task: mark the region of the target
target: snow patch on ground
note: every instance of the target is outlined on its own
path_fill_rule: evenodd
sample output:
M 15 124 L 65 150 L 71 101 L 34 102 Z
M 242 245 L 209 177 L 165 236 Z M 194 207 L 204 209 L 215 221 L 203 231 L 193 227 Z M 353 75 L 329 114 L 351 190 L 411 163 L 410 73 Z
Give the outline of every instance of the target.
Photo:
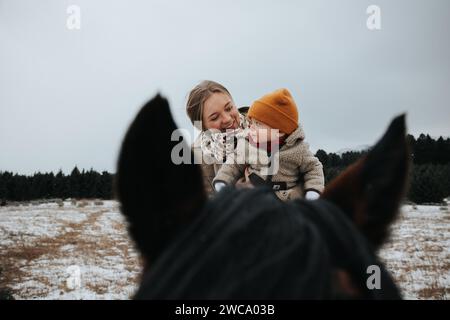
M 141 267 L 139 257 L 128 236 L 126 223 L 119 211 L 118 203 L 114 201 L 87 201 L 80 206 L 80 202 L 66 201 L 62 207 L 55 203 L 0 207 L 0 288 L 6 287 L 11 289 L 16 299 L 130 299 L 137 288 Z M 441 206 L 422 206 L 404 205 L 399 219 L 392 227 L 392 236 L 389 242 L 383 246 L 379 254 L 401 289 L 406 299 L 450 299 L 450 213 L 447 205 Z
M 0 207 L 0 248 L 1 264 L 0 287 L 9 287 L 16 299 L 130 299 L 136 290 L 141 268 L 139 258 L 128 236 L 125 222 L 115 201 L 105 201 L 101 204 L 96 205 L 92 202 L 82 207 L 78 207 L 67 200 L 62 208 L 55 204 L 41 204 L 33 206 Z
M 421 206 L 405 205 L 398 220 L 393 226 L 391 240 L 380 250 L 380 256 L 401 288 L 405 299 L 450 299 L 450 213 L 447 206 Z

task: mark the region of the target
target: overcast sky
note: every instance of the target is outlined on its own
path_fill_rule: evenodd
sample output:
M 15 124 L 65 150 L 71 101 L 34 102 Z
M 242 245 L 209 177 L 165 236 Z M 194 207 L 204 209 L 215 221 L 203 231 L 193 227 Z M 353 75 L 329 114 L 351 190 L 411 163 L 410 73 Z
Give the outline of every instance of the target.
M 400 113 L 407 112 L 408 130 L 415 135 L 424 132 L 436 136 L 450 136 L 450 0 L 402 1 L 357 0 L 347 1 L 207 1 L 191 0 L 187 1 L 35 0 L 0 0 L 0 170 L 31 174 L 36 171 L 56 171 L 60 169 L 67 173 L 77 164 L 79 168 L 115 171 L 116 159 L 122 137 L 139 108 L 158 91 L 168 98 L 178 125 L 193 131 L 184 110 L 188 91 L 204 78 L 218 81 L 229 89 L 237 105 L 247 105 L 264 94 L 285 86 L 291 91 L 299 107 L 299 116 L 312 150 L 323 149 L 329 152 L 373 143 L 381 136 L 391 118 Z M 373 3 L 381 8 L 381 30 L 368 30 L 366 8 Z M 78 5 L 81 11 L 81 30 L 69 30 L 66 26 L 68 5 Z

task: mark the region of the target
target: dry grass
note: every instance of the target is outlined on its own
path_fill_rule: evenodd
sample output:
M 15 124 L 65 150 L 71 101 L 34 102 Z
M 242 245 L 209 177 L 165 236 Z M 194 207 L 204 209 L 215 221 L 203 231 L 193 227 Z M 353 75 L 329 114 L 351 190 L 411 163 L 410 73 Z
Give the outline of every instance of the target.
M 77 203 L 77 207 L 79 208 L 83 208 L 89 205 L 89 202 L 87 201 L 80 201 Z
M 74 290 L 67 287 L 66 281 L 67 275 L 66 270 L 68 266 L 79 265 L 83 268 L 82 299 L 100 299 L 104 298 L 125 299 L 132 293 L 132 289 L 139 281 L 142 262 L 133 247 L 128 235 L 126 225 L 114 205 L 110 206 L 106 203 L 100 208 L 93 206 L 79 208 L 72 206 L 42 208 L 38 207 L 17 207 L 0 210 L 0 253 L 1 259 L 0 288 L 10 288 L 16 298 L 26 299 L 41 298 L 57 299 L 75 297 L 70 295 Z M 448 299 L 450 295 L 448 281 L 450 275 L 449 220 L 450 214 L 437 207 L 431 210 L 420 206 L 409 208 L 409 214 L 398 220 L 394 226 L 392 240 L 386 244 L 381 253 L 384 261 L 407 298 L 422 299 Z M 11 220 L 15 223 L 8 225 Z
M 439 206 L 411 206 L 405 208 L 405 212 L 393 226 L 393 233 L 390 241 L 385 245 L 380 254 L 406 298 L 411 299 L 450 299 L 450 293 L 450 230 L 448 222 L 448 212 L 443 212 Z
M 78 222 L 69 220 L 64 215 L 64 211 L 60 211 L 54 219 L 54 224 L 59 225 L 56 236 L 42 236 L 36 241 L 30 241 L 27 232 L 8 232 L 8 238 L 17 245 L 11 246 L 0 246 L 0 255 L 2 259 L 2 271 L 0 275 L 0 288 L 10 288 L 15 297 L 25 299 L 46 297 L 57 292 L 61 296 L 67 295 L 72 290 L 66 287 L 66 270 L 69 264 L 85 266 L 83 288 L 91 293 L 91 297 L 108 297 L 113 288 L 120 295 L 120 287 L 129 290 L 129 286 L 136 285 L 139 279 L 140 261 L 133 250 L 124 224 L 118 221 L 113 220 L 105 222 L 114 226 L 109 229 L 103 230 L 105 215 L 111 214 L 108 209 L 97 210 L 93 208 L 88 209 L 80 208 L 79 210 L 86 210 L 86 218 Z M 98 273 L 102 270 L 115 273 L 117 269 L 119 273 L 117 280 L 108 276 L 102 280 Z M 49 270 L 41 265 L 45 265 L 56 270 L 53 276 L 46 276 Z M 128 275 L 120 280 L 120 270 L 124 270 Z M 56 208 L 53 210 L 69 210 L 62 208 Z M 33 221 L 22 220 L 26 223 L 33 223 Z M 68 259 L 75 262 L 62 262 Z M 24 287 L 19 284 L 30 283 Z M 39 272 L 39 268 L 43 268 L 43 272 Z M 48 219 L 53 219 L 50 213 Z M 131 249 L 135 254 L 130 254 Z M 128 298 L 127 294 L 122 298 Z
M 418 297 L 421 299 L 431 299 L 429 298 L 438 299 L 446 299 L 449 295 L 450 297 L 450 288 L 446 287 L 443 286 L 438 284 L 435 280 L 429 287 L 421 289 L 418 292 Z

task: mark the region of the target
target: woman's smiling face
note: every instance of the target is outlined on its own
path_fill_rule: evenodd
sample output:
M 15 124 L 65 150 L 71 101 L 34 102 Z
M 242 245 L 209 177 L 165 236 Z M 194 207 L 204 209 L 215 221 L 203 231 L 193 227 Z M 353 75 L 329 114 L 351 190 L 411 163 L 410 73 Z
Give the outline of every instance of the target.
M 206 130 L 211 129 L 217 129 L 222 131 L 238 129 L 239 125 L 239 113 L 233 101 L 230 96 L 224 93 L 215 92 L 204 102 L 203 111 L 203 126 Z

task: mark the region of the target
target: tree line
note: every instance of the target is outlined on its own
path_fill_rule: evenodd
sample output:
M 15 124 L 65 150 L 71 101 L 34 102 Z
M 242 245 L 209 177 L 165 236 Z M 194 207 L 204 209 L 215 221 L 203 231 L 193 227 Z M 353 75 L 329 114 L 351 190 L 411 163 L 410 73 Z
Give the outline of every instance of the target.
M 8 172 L 0 172 L 0 199 L 14 201 L 25 201 L 39 199 L 43 199 L 58 198 L 62 199 L 71 198 L 89 198 L 112 199 L 113 195 L 112 188 L 114 175 L 105 171 L 99 173 L 92 169 L 88 171 L 82 170 L 81 173 L 76 166 L 69 175 L 66 175 L 60 170 L 56 175 L 52 173 L 42 173 L 38 172 L 31 176 L 15 174 Z
M 39 199 L 59 198 L 63 199 L 70 198 L 90 198 L 113 199 L 113 183 L 114 175 L 105 171 L 100 173 L 92 169 L 88 171 L 82 170 L 81 173 L 76 166 L 69 175 L 65 175 L 61 170 L 56 174 L 38 172 L 31 176 L 15 174 L 8 172 L 0 172 L 0 200 L 19 201 L 25 201 Z M 409 192 L 407 196 L 410 201 L 417 203 L 435 203 L 450 195 L 450 138 L 443 138 L 433 139 L 428 135 L 422 134 L 416 139 L 411 135 L 407 136 L 411 149 L 413 164 L 411 168 Z M 369 151 L 351 151 L 340 154 L 330 153 L 320 149 L 314 154 L 323 164 L 326 184 L 346 168 Z
M 410 183 L 407 195 L 407 199 L 415 203 L 435 203 L 440 202 L 446 197 L 450 196 L 450 138 L 444 139 L 441 135 L 438 139 L 434 139 L 428 135 L 422 134 L 416 139 L 411 135 L 406 136 L 410 146 L 412 161 L 412 165 L 410 169 Z M 351 164 L 355 162 L 361 157 L 368 153 L 368 150 L 360 151 L 350 151 L 342 154 L 328 153 L 323 150 L 318 150 L 315 155 L 322 163 L 324 168 L 325 182 L 328 183 L 347 167 Z

